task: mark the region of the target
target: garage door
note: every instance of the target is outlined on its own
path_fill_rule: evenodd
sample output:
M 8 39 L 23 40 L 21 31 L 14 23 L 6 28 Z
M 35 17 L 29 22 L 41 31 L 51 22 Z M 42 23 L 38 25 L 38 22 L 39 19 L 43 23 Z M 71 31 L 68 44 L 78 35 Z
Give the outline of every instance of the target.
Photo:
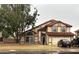
M 57 45 L 58 43 L 61 39 L 65 39 L 70 40 L 70 38 L 66 37 L 53 37 L 52 39 L 52 43 L 53 45 Z

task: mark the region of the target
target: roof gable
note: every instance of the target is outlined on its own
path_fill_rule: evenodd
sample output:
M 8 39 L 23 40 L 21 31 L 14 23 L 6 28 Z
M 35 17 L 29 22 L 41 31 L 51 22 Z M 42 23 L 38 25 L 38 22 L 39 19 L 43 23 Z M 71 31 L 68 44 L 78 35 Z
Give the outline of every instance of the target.
M 62 23 L 64 25 L 68 27 L 72 27 L 72 26 L 68 24 L 61 21 L 57 21 L 55 22 L 51 22 L 53 23 L 46 25 L 48 26 L 52 26 L 58 23 Z

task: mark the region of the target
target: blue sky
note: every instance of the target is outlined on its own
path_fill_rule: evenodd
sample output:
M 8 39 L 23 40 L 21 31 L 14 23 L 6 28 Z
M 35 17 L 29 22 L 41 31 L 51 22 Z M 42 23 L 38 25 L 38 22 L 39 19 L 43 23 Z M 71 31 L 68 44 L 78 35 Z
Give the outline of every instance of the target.
M 41 15 L 38 17 L 37 23 L 36 21 L 36 25 L 38 25 L 45 22 L 46 21 L 51 20 L 49 19 L 54 19 L 63 21 L 64 22 L 72 25 L 73 26 L 71 30 L 72 32 L 79 28 L 79 4 L 37 4 L 35 5 L 36 4 L 32 5 L 38 9 L 38 13 Z

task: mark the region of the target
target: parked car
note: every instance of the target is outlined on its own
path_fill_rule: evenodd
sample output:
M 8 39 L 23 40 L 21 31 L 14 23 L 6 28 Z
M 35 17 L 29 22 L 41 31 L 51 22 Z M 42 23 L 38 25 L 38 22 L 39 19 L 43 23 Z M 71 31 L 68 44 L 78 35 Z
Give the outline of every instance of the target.
M 71 46 L 71 42 L 66 39 L 61 39 L 58 43 L 58 47 L 70 47 Z
M 71 46 L 74 47 L 79 47 L 79 37 L 76 38 L 71 41 Z

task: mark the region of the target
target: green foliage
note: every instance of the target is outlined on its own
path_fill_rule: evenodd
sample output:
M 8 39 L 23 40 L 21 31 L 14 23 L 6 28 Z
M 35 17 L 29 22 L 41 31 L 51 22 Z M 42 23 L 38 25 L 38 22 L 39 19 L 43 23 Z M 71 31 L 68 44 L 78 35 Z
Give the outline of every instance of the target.
M 31 7 L 30 6 L 32 5 L 28 4 L 2 4 L 0 10 L 0 31 L 2 31 L 4 37 L 8 37 L 10 35 L 14 36 L 12 37 L 17 37 L 18 36 L 19 38 L 19 34 L 21 34 L 24 30 L 25 32 L 25 28 L 29 28 L 27 27 L 31 26 L 33 27 L 35 25 L 37 14 L 38 16 L 37 11 L 38 13 L 37 9 L 33 9 L 35 10 L 32 15 L 30 12 L 31 12 Z M 15 32 L 15 36 L 14 34 Z

